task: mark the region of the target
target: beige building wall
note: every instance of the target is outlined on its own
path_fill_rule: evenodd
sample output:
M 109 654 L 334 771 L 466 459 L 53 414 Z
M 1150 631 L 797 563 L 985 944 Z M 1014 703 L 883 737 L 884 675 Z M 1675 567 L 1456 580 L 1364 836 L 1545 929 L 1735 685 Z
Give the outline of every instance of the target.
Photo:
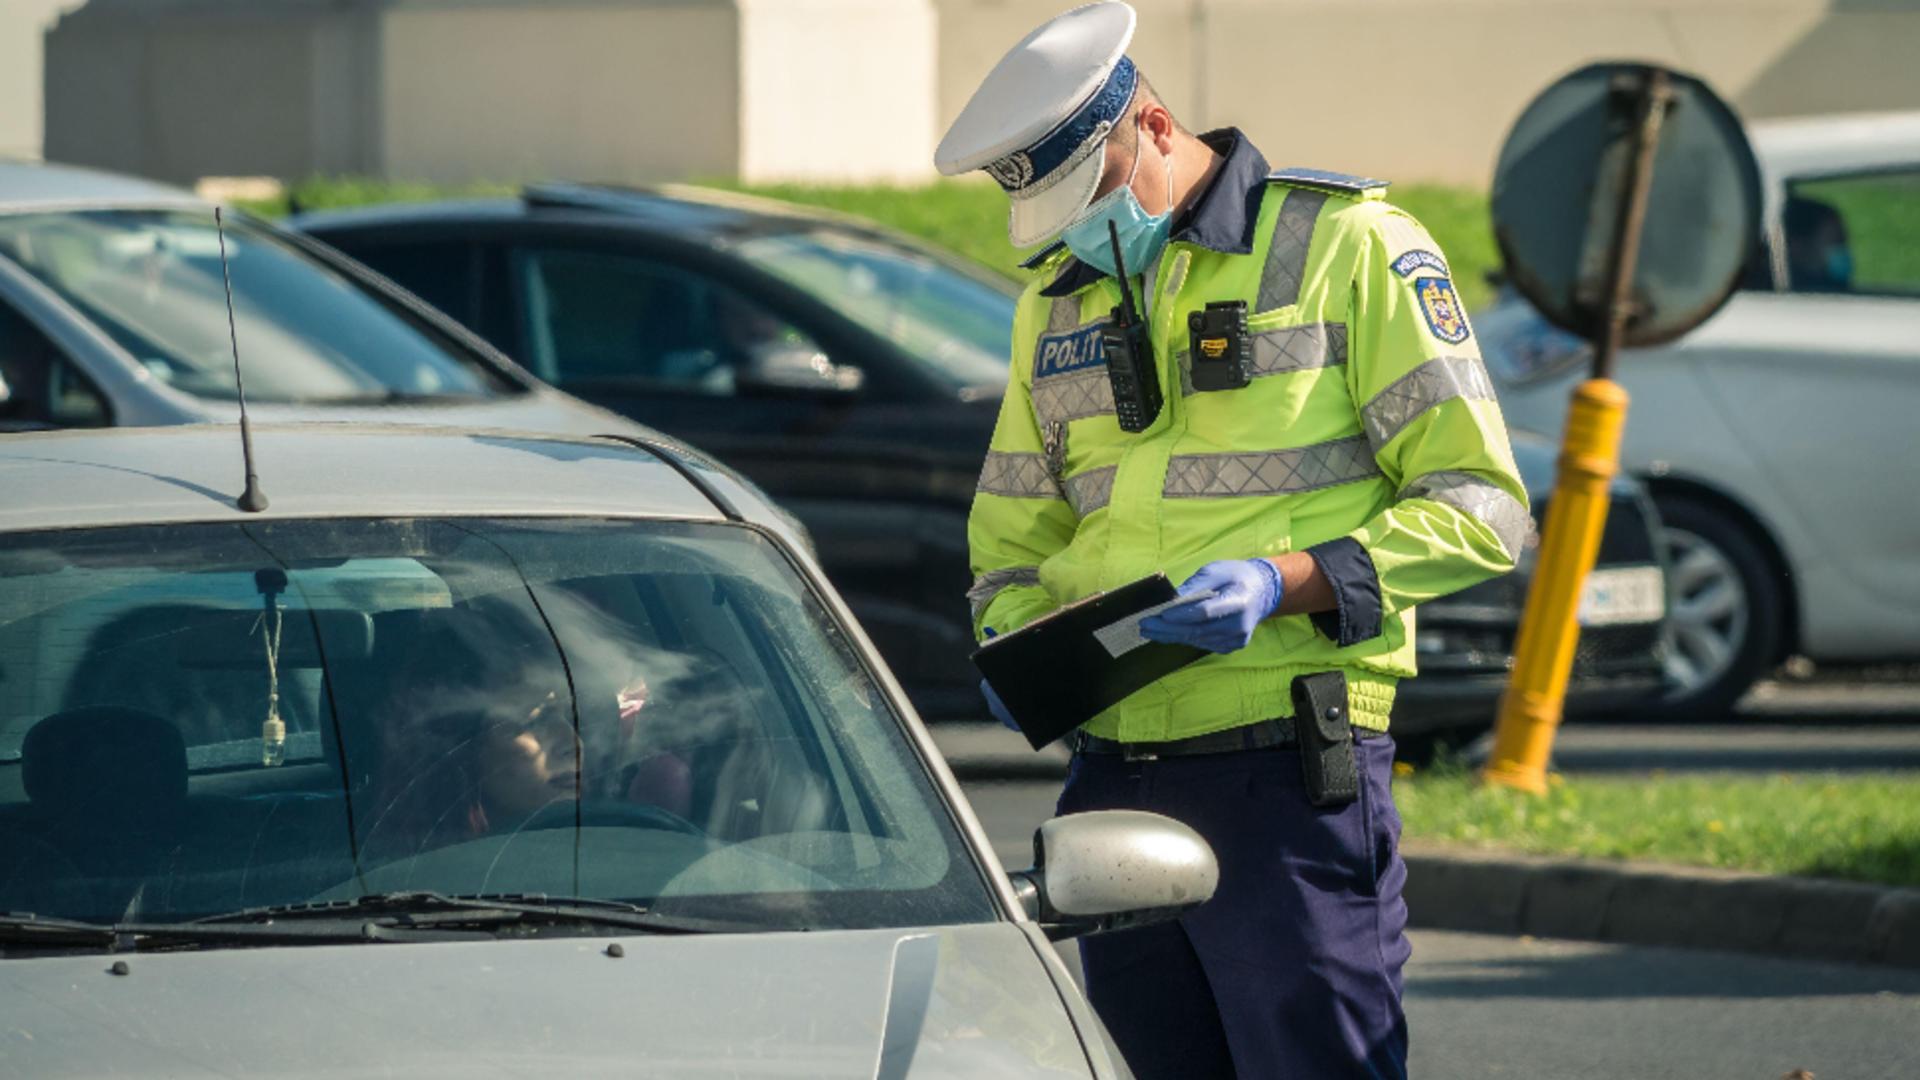
M 314 5 L 233 14 L 200 6 L 126 3 L 88 6 L 65 16 L 45 37 L 46 157 L 185 183 L 207 175 L 259 174 L 289 177 L 318 172 L 366 172 L 378 168 L 377 149 L 368 138 L 367 123 L 375 114 L 373 96 L 375 25 L 370 10 Z
M 936 18 L 930 0 L 319 0 L 264 5 L 257 0 L 92 0 L 46 36 L 49 157 L 184 182 L 212 174 L 261 174 L 290 179 L 317 173 L 361 173 L 444 182 L 562 177 L 631 182 L 689 178 L 916 181 L 933 175 Z
M 640 181 L 694 175 L 731 175 L 739 167 L 741 101 L 738 15 L 733 3 L 661 1 L 619 4 L 569 3 L 397 7 L 384 18 L 381 52 L 381 171 L 387 175 L 436 181 L 517 180 L 562 176 L 575 179 Z
M 1431 180 L 1485 186 L 1505 133 L 1527 102 L 1554 78 L 1596 59 L 1658 60 L 1702 76 L 1748 117 L 1920 107 L 1920 0 L 1227 0 L 1132 0 L 1142 19 L 1132 53 L 1171 106 L 1196 128 L 1235 124 L 1246 130 L 1274 164 L 1336 169 L 1408 181 Z M 1044 0 L 936 0 L 941 20 L 940 124 L 944 128 L 1003 51 L 1057 7 Z
M 43 101 L 42 37 L 61 11 L 75 6 L 82 0 L 0 0 L 0 158 L 38 158 L 42 153 Z
M 935 131 L 937 18 L 930 0 L 739 0 L 743 18 L 741 45 L 742 104 L 739 178 L 750 181 L 789 179 L 821 181 L 875 180 L 909 182 L 931 178 Z
M 930 176 L 931 148 L 983 75 L 1013 42 L 1070 0 L 247 0 L 90 0 L 45 35 L 46 155 L 185 182 L 207 174 L 359 173 L 445 181 L 561 176 L 632 181 L 715 176 L 750 179 L 915 180 Z M 1142 20 L 1132 52 L 1169 103 L 1194 127 L 1239 123 L 1278 165 L 1307 165 L 1389 177 L 1484 185 L 1505 132 L 1526 102 L 1552 79 L 1592 59 L 1649 58 L 1704 76 L 1750 117 L 1920 107 L 1920 0 L 1133 0 Z M 0 0 L 0 117 L 17 88 L 23 26 L 73 0 Z M 0 138 L 31 144 L 36 136 L 14 116 Z

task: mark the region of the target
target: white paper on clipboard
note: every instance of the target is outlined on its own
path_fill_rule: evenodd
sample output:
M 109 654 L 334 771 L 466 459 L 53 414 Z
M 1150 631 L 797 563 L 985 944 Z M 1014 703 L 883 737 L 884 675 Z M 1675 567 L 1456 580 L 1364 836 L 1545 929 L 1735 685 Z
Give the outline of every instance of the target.
M 1173 607 L 1212 598 L 1216 591 L 1209 589 L 1182 596 L 1141 610 L 1094 631 L 1094 636 L 1111 657 L 1118 658 L 1150 642 L 1140 634 L 1139 625 L 1142 620 Z

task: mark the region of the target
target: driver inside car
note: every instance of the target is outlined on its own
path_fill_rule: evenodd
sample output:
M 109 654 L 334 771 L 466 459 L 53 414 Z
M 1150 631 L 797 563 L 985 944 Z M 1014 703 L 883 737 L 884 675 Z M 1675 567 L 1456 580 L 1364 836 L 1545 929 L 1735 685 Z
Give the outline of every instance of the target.
M 576 801 L 579 788 L 580 747 L 565 696 L 552 691 L 531 706 L 478 708 L 445 712 L 388 727 L 376 815 L 368 831 L 366 849 L 378 855 L 400 857 L 452 843 L 514 829 L 550 805 Z

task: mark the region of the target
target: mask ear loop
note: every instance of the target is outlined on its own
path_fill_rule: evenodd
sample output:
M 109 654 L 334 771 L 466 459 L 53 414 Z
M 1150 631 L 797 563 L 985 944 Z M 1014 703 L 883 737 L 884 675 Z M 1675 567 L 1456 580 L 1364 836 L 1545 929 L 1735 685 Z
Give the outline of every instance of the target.
M 1165 213 L 1171 214 L 1174 209 L 1174 191 L 1172 183 L 1172 161 L 1171 154 L 1163 155 L 1166 167 L 1166 185 L 1167 191 Z

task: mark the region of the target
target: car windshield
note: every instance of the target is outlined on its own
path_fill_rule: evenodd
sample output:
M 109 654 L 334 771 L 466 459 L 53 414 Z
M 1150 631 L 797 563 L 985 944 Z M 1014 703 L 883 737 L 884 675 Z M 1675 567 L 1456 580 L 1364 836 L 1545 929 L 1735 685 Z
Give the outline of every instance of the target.
M 813 295 L 888 340 L 943 379 L 957 386 L 1001 388 L 1005 383 L 1016 301 L 1008 292 L 960 270 L 925 252 L 855 232 L 823 228 L 754 237 L 737 244 L 736 252 Z
M 236 336 L 246 364 L 246 390 L 250 400 L 294 403 L 361 402 L 426 397 L 476 398 L 511 391 L 511 385 L 457 343 L 256 223 L 230 218 L 226 228 L 226 249 L 231 268 Z M 162 383 L 198 396 L 230 400 L 236 396 L 218 237 L 211 215 L 178 210 L 123 209 L 0 215 L 0 255 L 14 261 L 85 316 Z
M 339 901 L 419 890 L 449 895 L 537 894 L 635 903 L 658 915 L 760 929 L 883 927 L 994 919 L 983 874 L 965 853 L 950 815 L 854 648 L 772 542 L 745 526 L 647 522 L 418 519 L 298 521 L 58 531 L 0 537 L 0 910 L 98 922 L 174 923 L 264 906 Z

